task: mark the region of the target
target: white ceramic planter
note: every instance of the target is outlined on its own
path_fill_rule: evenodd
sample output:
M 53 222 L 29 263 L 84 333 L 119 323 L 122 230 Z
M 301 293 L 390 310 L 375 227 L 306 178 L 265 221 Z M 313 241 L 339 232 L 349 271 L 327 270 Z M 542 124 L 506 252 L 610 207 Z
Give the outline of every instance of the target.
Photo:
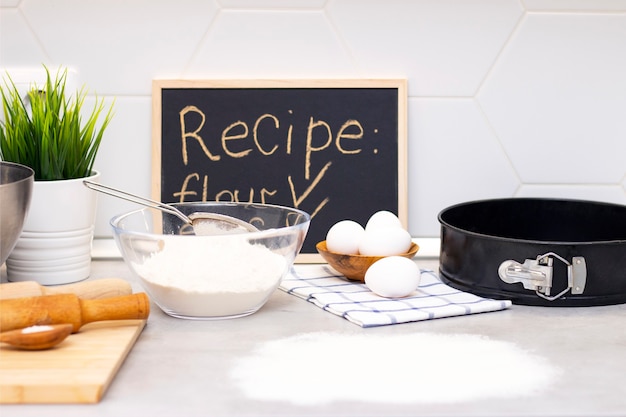
M 97 193 L 83 185 L 83 179 L 97 180 L 100 174 L 96 172 L 91 177 L 77 179 L 53 181 L 35 181 L 33 185 L 32 197 L 29 211 L 21 236 L 6 262 L 8 281 L 36 281 L 43 285 L 56 285 L 80 281 L 89 277 L 91 266 L 91 253 L 94 225 L 97 207 Z

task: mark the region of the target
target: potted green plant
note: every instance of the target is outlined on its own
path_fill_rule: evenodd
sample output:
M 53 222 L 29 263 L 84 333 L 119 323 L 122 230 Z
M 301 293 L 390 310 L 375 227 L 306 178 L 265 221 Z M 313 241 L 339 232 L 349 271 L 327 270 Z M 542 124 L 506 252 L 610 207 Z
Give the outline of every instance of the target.
M 94 164 L 104 133 L 112 118 L 113 103 L 107 110 L 103 100 L 96 97 L 94 107 L 90 110 L 85 107 L 87 92 L 84 87 L 74 93 L 66 91 L 68 69 L 60 70 L 53 76 L 45 65 L 46 79 L 44 85 L 32 85 L 24 98 L 8 74 L 0 88 L 3 119 L 0 125 L 0 159 L 32 167 L 35 173 L 30 209 L 20 238 L 6 262 L 8 279 L 12 281 L 36 280 L 45 285 L 50 285 L 78 281 L 89 277 L 91 260 L 91 248 L 96 210 L 96 193 L 83 186 L 82 179 L 97 179 L 99 172 L 94 169 Z

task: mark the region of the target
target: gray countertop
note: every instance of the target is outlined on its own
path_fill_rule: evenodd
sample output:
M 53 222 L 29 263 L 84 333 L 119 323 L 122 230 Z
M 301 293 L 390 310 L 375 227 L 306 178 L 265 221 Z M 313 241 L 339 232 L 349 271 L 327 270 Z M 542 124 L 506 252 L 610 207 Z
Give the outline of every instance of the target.
M 503 311 L 365 329 L 278 289 L 261 311 L 247 317 L 216 321 L 194 321 L 171 318 L 154 306 L 147 325 L 101 401 L 93 405 L 2 405 L 1 416 L 129 416 L 134 415 L 169 416 L 503 416 L 626 416 L 626 305 L 578 308 L 565 308 L 514 306 Z M 510 344 L 535 354 L 560 371 L 556 381 L 532 396 L 511 394 L 507 397 L 430 402 L 398 403 L 338 398 L 330 403 L 294 404 L 288 397 L 281 401 L 251 398 L 233 382 L 230 375 L 234 361 L 249 354 L 260 344 L 314 331 L 342 335 L 392 336 L 416 334 L 475 335 Z M 137 292 L 143 290 L 121 260 L 95 260 L 90 279 L 108 277 L 128 278 Z M 436 270 L 438 261 L 421 259 L 419 266 Z M 350 355 L 338 345 L 336 355 Z M 489 366 L 490 358 L 475 358 Z M 407 385 L 419 374 L 407 377 Z M 447 369 L 448 373 L 453 377 L 455 369 Z M 516 378 L 515 373 L 502 378 Z M 420 360 L 418 351 L 414 360 Z

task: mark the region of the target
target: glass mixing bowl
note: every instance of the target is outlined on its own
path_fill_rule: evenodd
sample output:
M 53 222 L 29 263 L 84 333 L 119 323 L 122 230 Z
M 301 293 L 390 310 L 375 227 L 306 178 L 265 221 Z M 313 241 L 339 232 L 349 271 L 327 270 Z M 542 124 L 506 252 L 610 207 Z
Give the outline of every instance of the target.
M 197 319 L 216 319 L 246 316 L 259 310 L 266 302 L 290 269 L 304 242 L 310 222 L 310 215 L 300 210 L 287 207 L 263 204 L 210 202 L 172 204 L 184 213 L 206 212 L 222 214 L 240 219 L 253 224 L 259 231 L 204 236 L 193 234 L 192 229 L 178 217 L 152 208 L 144 208 L 116 216 L 110 222 L 113 229 L 116 242 L 127 265 L 138 278 L 153 301 L 167 314 L 178 318 Z

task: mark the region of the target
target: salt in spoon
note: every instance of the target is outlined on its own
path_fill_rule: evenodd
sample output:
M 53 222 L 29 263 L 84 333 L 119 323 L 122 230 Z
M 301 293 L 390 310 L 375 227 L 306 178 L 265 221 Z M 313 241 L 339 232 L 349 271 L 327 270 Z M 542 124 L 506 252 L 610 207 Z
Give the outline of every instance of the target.
M 21 329 L 12 330 L 0 333 L 0 342 L 8 344 L 20 349 L 27 350 L 42 350 L 52 348 L 67 338 L 73 331 L 73 324 L 56 324 L 54 325 L 36 325 Z
M 187 216 L 175 207 L 171 205 L 142 197 L 108 186 L 87 180 L 83 180 L 84 185 L 94 190 L 146 206 L 157 209 L 176 216 L 192 227 L 196 235 L 207 235 L 230 234 L 252 232 L 256 232 L 260 230 L 251 224 L 240 219 L 222 214 L 203 212 L 196 212 Z

